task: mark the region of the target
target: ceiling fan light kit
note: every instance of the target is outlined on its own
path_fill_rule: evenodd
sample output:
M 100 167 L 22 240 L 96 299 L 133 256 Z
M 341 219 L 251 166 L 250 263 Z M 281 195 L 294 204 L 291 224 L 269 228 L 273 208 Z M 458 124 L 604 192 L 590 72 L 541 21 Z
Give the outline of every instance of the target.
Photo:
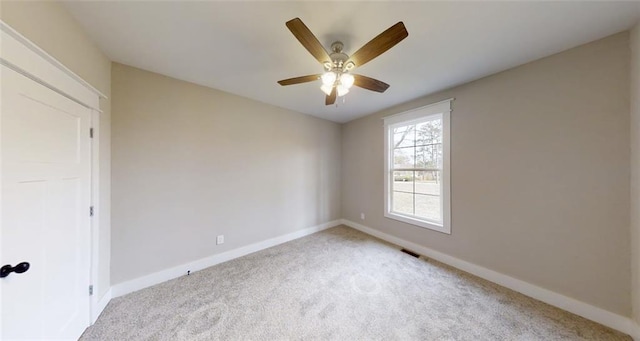
M 354 83 L 354 76 L 350 74 L 345 72 L 333 71 L 327 71 L 321 76 L 322 84 L 320 88 L 326 95 L 330 95 L 331 91 L 335 87 L 337 91 L 337 96 L 341 97 L 347 94 Z
M 326 94 L 325 105 L 335 104 L 336 97 L 341 97 L 347 94 L 353 85 L 369 90 L 382 93 L 388 89 L 389 85 L 381 81 L 361 75 L 350 73 L 352 69 L 361 66 L 385 52 L 408 36 L 408 32 L 402 22 L 398 22 L 374 38 L 350 56 L 343 52 L 343 43 L 339 41 L 332 43 L 331 48 L 332 54 L 328 53 L 313 34 L 299 18 L 294 18 L 285 24 L 299 41 L 323 66 L 325 70 L 323 74 L 298 77 L 277 81 L 283 86 L 309 82 L 320 79 L 322 83 L 320 89 Z

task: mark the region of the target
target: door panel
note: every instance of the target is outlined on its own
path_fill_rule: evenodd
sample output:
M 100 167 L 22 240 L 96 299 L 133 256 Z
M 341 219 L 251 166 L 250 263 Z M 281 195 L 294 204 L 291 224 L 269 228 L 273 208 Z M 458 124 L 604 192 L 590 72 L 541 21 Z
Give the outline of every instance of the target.
M 19 115 L 8 115 L 6 124 L 15 128 L 5 132 L 9 141 L 15 141 L 7 146 L 7 158 L 27 162 L 70 164 L 78 162 L 77 133 L 80 122 L 78 117 L 67 112 L 70 108 L 49 108 L 52 110 L 41 110 L 48 105 L 40 102 L 36 99 L 27 95 L 23 95 Z
M 90 147 L 89 130 L 91 110 L 7 68 L 2 65 L 0 133 L 1 138 L 2 224 L 0 228 L 0 265 L 9 264 L 14 266 L 25 261 L 30 263 L 30 270 L 21 274 L 14 273 L 0 280 L 0 339 L 44 338 L 49 339 L 77 339 L 89 324 L 90 240 Z

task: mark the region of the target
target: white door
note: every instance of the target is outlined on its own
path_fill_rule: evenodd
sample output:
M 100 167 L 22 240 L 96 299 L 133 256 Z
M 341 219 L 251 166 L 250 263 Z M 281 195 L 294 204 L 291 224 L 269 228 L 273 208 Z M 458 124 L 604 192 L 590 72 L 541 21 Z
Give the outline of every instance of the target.
M 90 219 L 89 215 L 90 197 L 91 156 L 89 131 L 91 110 L 2 65 L 1 74 L 0 148 L 1 188 L 0 264 L 14 266 L 25 261 L 30 264 L 28 271 L 21 273 L 13 272 L 0 280 L 0 339 L 77 339 L 89 324 L 90 242 Z

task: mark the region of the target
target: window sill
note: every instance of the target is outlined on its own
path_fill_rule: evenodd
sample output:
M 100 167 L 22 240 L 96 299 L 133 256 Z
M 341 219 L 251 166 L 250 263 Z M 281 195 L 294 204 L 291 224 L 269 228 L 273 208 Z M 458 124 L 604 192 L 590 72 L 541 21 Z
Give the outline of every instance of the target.
M 390 212 L 386 212 L 384 215 L 385 217 L 399 221 L 416 226 L 432 230 L 446 234 L 451 234 L 450 228 L 449 226 L 441 225 L 436 223 L 418 219 L 413 217 L 406 216 Z

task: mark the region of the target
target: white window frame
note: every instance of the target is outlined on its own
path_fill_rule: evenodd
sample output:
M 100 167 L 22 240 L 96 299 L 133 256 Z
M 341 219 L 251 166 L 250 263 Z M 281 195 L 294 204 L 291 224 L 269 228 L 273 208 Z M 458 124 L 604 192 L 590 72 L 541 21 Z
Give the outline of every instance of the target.
M 385 163 L 384 167 L 385 191 L 385 217 L 421 227 L 448 234 L 451 234 L 450 174 L 450 117 L 453 98 L 383 118 L 384 122 L 385 138 Z M 414 124 L 434 119 L 435 117 L 442 118 L 443 124 L 442 138 L 443 146 L 442 185 L 441 191 L 442 201 L 442 215 L 443 219 L 442 223 L 432 221 L 423 219 L 410 215 L 403 214 L 392 211 L 392 197 L 391 192 L 393 188 L 392 182 L 393 178 L 392 170 L 393 166 L 392 154 L 393 146 L 393 128 L 398 126 Z

